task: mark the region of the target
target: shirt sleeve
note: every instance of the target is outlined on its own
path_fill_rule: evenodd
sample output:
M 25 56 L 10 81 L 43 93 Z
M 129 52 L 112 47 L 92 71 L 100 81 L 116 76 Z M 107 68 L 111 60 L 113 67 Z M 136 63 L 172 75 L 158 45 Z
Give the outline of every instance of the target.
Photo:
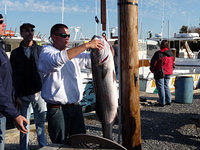
M 69 59 L 67 53 L 67 49 L 62 51 L 60 51 L 50 46 L 46 46 L 45 48 L 44 46 L 41 52 L 39 57 L 39 61 L 38 68 L 40 72 L 44 73 L 48 73 L 57 71 L 57 69 L 58 69 L 64 65 L 68 60 L 69 62 Z
M 19 114 L 14 106 L 13 99 L 12 100 L 12 95 L 8 95 L 7 93 L 8 93 L 3 86 L 3 82 L 1 77 L 0 80 L 0 113 L 1 113 L 5 116 L 7 117 L 16 118 Z
M 84 52 L 80 54 L 75 58 L 78 58 L 79 60 L 79 64 L 80 68 L 85 68 L 85 67 L 90 69 L 91 68 L 91 64 L 90 53 L 86 53 Z
M 158 61 L 159 57 L 159 53 L 157 50 L 157 53 L 156 51 L 151 59 L 150 64 L 150 69 L 152 73 L 155 71 L 156 65 Z

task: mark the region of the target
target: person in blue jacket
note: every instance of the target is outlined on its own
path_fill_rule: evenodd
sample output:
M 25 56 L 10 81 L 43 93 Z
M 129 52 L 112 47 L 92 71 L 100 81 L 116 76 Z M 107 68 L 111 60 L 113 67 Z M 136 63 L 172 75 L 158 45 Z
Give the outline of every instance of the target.
M 17 128 L 23 133 L 27 133 L 29 131 L 24 127 L 24 123 L 27 124 L 29 124 L 27 120 L 22 116 L 20 115 L 14 105 L 14 91 L 12 81 L 12 71 L 10 63 L 6 53 L 5 54 L 5 50 L 3 48 L 3 41 L 1 38 L 1 36 L 3 36 L 6 24 L 4 22 L 2 14 L 0 14 L 0 150 L 3 150 L 5 145 L 5 139 L 6 121 L 6 117 L 10 117 L 13 118 L 14 121 Z

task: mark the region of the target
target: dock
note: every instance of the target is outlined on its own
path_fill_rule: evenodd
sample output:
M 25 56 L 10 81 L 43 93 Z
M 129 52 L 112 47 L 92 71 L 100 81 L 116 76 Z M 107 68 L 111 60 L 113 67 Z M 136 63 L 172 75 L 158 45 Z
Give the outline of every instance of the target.
M 142 150 L 157 149 L 171 149 L 175 150 L 186 149 L 200 149 L 200 121 L 200 104 L 200 89 L 194 90 L 193 103 L 189 104 L 174 103 L 175 95 L 176 94 L 172 93 L 172 105 L 163 107 L 157 107 L 153 105 L 157 102 L 158 96 L 157 94 L 152 94 L 144 92 L 140 92 L 140 101 L 142 137 Z M 88 135 L 94 135 L 102 137 L 101 126 L 94 112 L 85 114 L 85 122 Z M 6 131 L 6 146 L 5 150 L 19 150 L 19 132 L 15 127 L 14 129 L 10 129 Z M 38 149 L 37 142 L 37 137 L 35 131 L 35 127 L 32 123 L 30 126 L 30 149 L 33 150 Z M 113 138 L 115 142 L 117 142 L 118 136 L 118 124 L 115 124 L 113 132 Z M 49 138 L 47 130 L 46 131 L 48 144 L 52 144 Z M 46 125 L 46 130 L 47 128 L 47 122 Z

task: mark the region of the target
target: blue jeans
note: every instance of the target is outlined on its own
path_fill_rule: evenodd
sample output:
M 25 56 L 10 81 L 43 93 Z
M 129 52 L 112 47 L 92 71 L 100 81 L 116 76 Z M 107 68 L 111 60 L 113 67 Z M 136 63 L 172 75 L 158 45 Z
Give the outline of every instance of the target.
M 155 80 L 157 91 L 158 89 L 159 101 L 158 101 L 161 105 L 165 105 L 167 103 L 171 103 L 171 95 L 169 85 L 170 76 L 172 75 L 165 75 L 165 78 Z
M 0 120 L 0 150 L 4 150 L 5 142 L 5 137 L 6 123 L 6 117 L 1 117 Z
M 29 121 L 30 121 L 31 113 L 33 109 L 35 125 L 36 127 L 37 139 L 40 147 L 46 146 L 47 144 L 46 138 L 45 135 L 45 114 L 46 104 L 45 102 L 41 97 L 39 92 L 39 96 L 33 95 L 21 97 L 20 99 L 22 103 L 21 114 L 22 115 Z M 20 150 L 27 150 L 29 149 L 28 145 L 29 141 L 29 132 L 27 133 L 28 134 L 24 134 L 20 132 Z M 29 125 L 26 125 L 26 128 L 29 130 Z
M 47 111 L 48 129 L 49 135 L 52 142 L 53 143 L 57 143 L 61 144 L 66 142 L 66 138 L 71 135 L 76 134 L 81 134 L 81 133 L 85 134 L 86 132 L 83 115 L 82 111 L 82 107 L 80 105 L 66 106 L 58 108 L 52 108 L 51 106 L 47 105 Z

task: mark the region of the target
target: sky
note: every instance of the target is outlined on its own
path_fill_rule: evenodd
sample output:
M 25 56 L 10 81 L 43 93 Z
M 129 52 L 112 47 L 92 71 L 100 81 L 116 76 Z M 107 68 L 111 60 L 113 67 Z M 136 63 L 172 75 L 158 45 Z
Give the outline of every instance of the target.
M 200 0 L 138 0 L 138 36 L 143 39 L 147 38 L 149 30 L 153 32 L 153 36 L 157 33 L 161 33 L 162 20 L 164 21 L 163 26 L 163 36 L 168 38 L 168 32 L 170 37 L 179 32 L 180 28 L 184 25 L 191 27 L 195 26 L 199 28 L 200 18 Z M 5 14 L 5 4 L 6 2 L 7 29 L 11 29 L 15 31 L 15 28 L 19 33 L 19 28 L 21 24 L 29 22 L 36 26 L 35 31 L 36 35 L 40 34 L 48 39 L 50 29 L 54 24 L 62 22 L 62 0 L 0 0 L 0 13 Z M 67 25 L 70 29 L 71 36 L 73 37 L 70 39 L 74 39 L 74 27 L 81 27 L 81 32 L 79 32 L 78 37 L 82 36 L 83 37 L 91 38 L 96 32 L 96 23 L 94 17 L 97 15 L 100 20 L 100 0 L 64 0 L 64 14 L 63 23 Z M 110 30 L 118 26 L 118 11 L 117 0 L 107 0 L 107 28 Z M 101 34 L 102 25 L 98 24 L 97 27 L 97 34 Z M 118 32 L 116 30 L 115 34 L 116 36 Z

